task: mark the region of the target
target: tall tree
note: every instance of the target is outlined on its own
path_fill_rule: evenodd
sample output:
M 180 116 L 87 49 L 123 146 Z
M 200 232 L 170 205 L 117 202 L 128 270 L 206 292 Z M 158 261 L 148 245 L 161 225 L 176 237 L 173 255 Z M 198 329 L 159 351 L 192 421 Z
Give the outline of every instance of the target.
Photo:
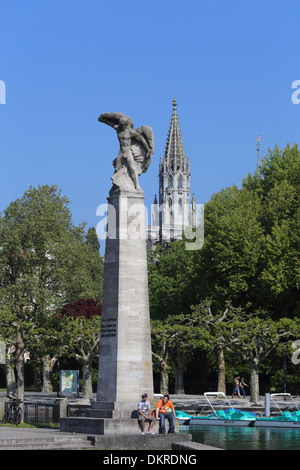
M 186 365 L 191 357 L 192 352 L 201 347 L 203 350 L 207 342 L 207 329 L 200 326 L 196 320 L 197 313 L 192 314 L 188 313 L 178 315 L 171 315 L 167 318 L 163 320 L 152 320 L 151 325 L 151 329 L 153 341 L 159 351 L 155 355 L 161 354 L 161 364 L 164 360 L 164 369 L 167 369 L 166 359 L 169 359 L 175 376 L 175 394 L 185 394 L 184 381 L 184 370 Z M 163 385 L 166 383 L 166 377 L 164 377 Z
M 204 221 L 205 235 L 203 248 L 188 254 L 184 248 L 184 242 L 174 242 L 168 250 L 151 253 L 149 265 L 149 278 L 151 313 L 152 317 L 163 319 L 179 313 L 191 314 L 193 305 L 201 304 L 208 299 L 214 312 L 224 312 L 224 306 L 229 302 L 236 309 L 248 312 L 267 312 L 266 317 L 258 315 L 254 318 L 263 322 L 269 320 L 276 322 L 284 318 L 293 319 L 300 316 L 300 261 L 299 257 L 300 245 L 300 154 L 297 144 L 293 147 L 287 145 L 282 151 L 277 147 L 264 158 L 258 172 L 245 178 L 240 189 L 235 186 L 226 188 L 212 196 L 210 201 L 205 205 Z M 242 317 L 237 313 L 236 319 L 241 321 Z M 224 322 L 219 322 L 221 328 Z M 242 327 L 236 331 L 242 332 Z
M 213 195 L 210 201 L 205 205 L 205 237 L 203 249 L 195 252 L 196 260 L 197 286 L 199 301 L 210 298 L 219 309 L 223 308 L 224 303 L 230 301 L 236 306 L 246 306 L 249 301 L 253 302 L 257 294 L 255 281 L 259 269 L 261 253 L 261 245 L 263 241 L 263 233 L 259 219 L 260 209 L 260 200 L 252 193 L 240 190 L 234 185 Z
M 68 345 L 68 354 L 75 357 L 79 362 L 82 368 L 83 386 L 83 399 L 88 400 L 93 397 L 92 384 L 92 379 L 91 375 L 93 362 L 97 356 L 99 351 L 100 334 L 101 308 L 101 303 L 92 299 L 82 299 L 78 301 L 64 305 L 61 311 L 61 316 L 67 318 L 65 325 L 65 340 Z
M 292 146 L 288 144 L 282 151 L 276 146 L 274 150 L 270 150 L 263 160 L 260 168 L 259 175 L 250 175 L 243 181 L 243 188 L 247 191 L 251 190 L 260 196 L 262 209 L 260 218 L 265 237 L 264 243 L 261 250 L 263 261 L 260 274 L 257 279 L 261 289 L 264 293 L 264 301 L 268 303 L 268 307 L 273 313 L 273 317 L 278 318 L 284 315 L 290 317 L 296 315 L 300 316 L 300 303 L 299 299 L 300 281 L 300 262 L 299 258 L 300 244 L 300 153 L 297 145 Z
M 66 262 L 68 265 L 70 273 L 67 284 L 67 300 L 69 303 L 77 301 L 83 298 L 93 299 L 98 302 L 102 300 L 102 296 L 104 269 L 104 265 L 103 260 L 100 254 L 100 245 L 94 228 L 90 227 L 87 232 L 82 234 L 70 243 L 68 249 L 68 254 Z M 65 256 L 65 252 L 61 252 L 62 256 Z
M 283 339 L 294 339 L 298 338 L 299 332 L 299 322 L 285 318 L 275 321 L 269 319 L 253 318 L 244 323 L 238 321 L 231 325 L 231 346 L 239 351 L 245 361 L 249 364 L 250 372 L 250 402 L 259 403 L 259 374 L 261 365 L 275 348 L 276 348 Z
M 68 290 L 73 291 L 75 286 L 78 282 L 80 261 L 84 257 L 79 255 L 89 249 L 85 239 L 84 225 L 77 227 L 73 226 L 68 200 L 56 186 L 46 186 L 30 187 L 23 197 L 11 203 L 0 220 L 0 324 L 14 329 L 18 397 L 22 398 L 24 393 L 24 351 L 34 346 L 33 342 L 40 343 L 41 338 L 46 338 L 50 333 L 49 322 L 53 321 L 52 313 L 62 306 L 68 300 Z
M 242 322 L 247 320 L 248 316 L 241 308 L 234 308 L 230 302 L 226 302 L 224 308 L 220 310 L 213 311 L 210 302 L 202 302 L 202 303 L 192 308 L 192 314 L 188 320 L 190 327 L 195 329 L 200 333 L 197 333 L 205 338 L 205 349 L 211 351 L 216 355 L 217 363 L 218 385 L 217 390 L 226 394 L 226 377 L 225 354 L 226 351 L 231 350 L 231 336 L 232 334 L 231 325 L 236 323 L 237 321 Z

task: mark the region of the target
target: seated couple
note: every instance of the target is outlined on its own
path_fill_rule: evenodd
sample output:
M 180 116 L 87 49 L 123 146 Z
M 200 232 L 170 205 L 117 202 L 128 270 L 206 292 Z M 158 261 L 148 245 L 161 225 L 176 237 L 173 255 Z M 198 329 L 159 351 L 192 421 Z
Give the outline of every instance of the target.
M 139 414 L 138 419 L 141 424 L 142 430 L 142 434 L 145 434 L 145 421 L 149 422 L 149 425 L 147 433 L 150 434 L 155 434 L 151 431 L 156 420 L 160 421 L 160 433 L 165 435 L 165 420 L 167 419 L 169 422 L 169 429 L 168 434 L 175 434 L 175 420 L 176 416 L 174 407 L 173 403 L 169 399 L 169 395 L 165 394 L 162 399 L 158 401 L 156 408 L 156 419 L 151 412 L 150 402 L 147 400 L 148 396 L 146 393 L 141 396 L 142 400 L 138 403 L 138 412 Z

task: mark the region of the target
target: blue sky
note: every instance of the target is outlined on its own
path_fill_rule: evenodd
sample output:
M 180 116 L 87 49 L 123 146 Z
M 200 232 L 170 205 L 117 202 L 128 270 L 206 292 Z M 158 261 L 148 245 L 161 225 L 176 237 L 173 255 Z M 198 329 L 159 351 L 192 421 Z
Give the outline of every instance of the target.
M 186 152 L 191 164 L 191 189 L 198 203 L 207 202 L 213 193 L 233 184 L 240 185 L 244 176 L 256 169 L 256 137 L 261 134 L 261 158 L 277 144 L 282 149 L 288 141 L 293 144 L 298 141 L 300 121 L 300 106 L 292 103 L 292 82 L 300 79 L 299 20 L 300 7 L 298 1 L 256 0 L 241 1 L 161 0 L 144 1 L 60 0 L 0 0 L 0 79 L 6 84 L 6 104 L 0 104 L 0 149 L 1 171 L 0 206 L 1 213 L 15 199 L 21 197 L 30 185 L 56 184 L 70 200 L 74 223 L 87 222 L 88 226 L 96 226 L 100 219 L 95 215 L 98 205 L 105 203 L 111 186 L 110 177 L 113 172 L 112 161 L 118 153 L 118 142 L 114 131 L 96 120 L 102 112 L 120 111 L 130 116 L 136 127 L 146 124 L 153 128 L 156 149 L 148 172 L 139 178 L 149 207 L 158 191 L 158 162 L 163 155 L 172 111 L 172 99 L 177 98 L 179 120 Z

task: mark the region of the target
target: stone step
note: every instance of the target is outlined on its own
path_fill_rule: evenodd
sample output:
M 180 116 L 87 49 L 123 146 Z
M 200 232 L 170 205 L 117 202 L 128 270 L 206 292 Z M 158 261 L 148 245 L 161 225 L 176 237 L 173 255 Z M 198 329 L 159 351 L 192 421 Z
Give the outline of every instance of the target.
M 0 450 L 18 450 L 43 449 L 47 450 L 64 449 L 83 449 L 93 447 L 92 441 L 81 437 L 77 438 L 69 437 L 71 438 L 54 439 L 38 439 L 31 438 L 17 439 L 2 439 L 0 442 Z
M 91 408 L 94 409 L 112 410 L 115 408 L 115 402 L 111 401 L 96 401 L 96 400 L 91 402 Z
M 91 409 L 89 410 L 84 410 L 82 414 L 82 416 L 86 417 L 103 418 L 113 418 L 113 410 L 103 409 Z
M 138 419 L 123 418 L 119 419 L 103 418 L 96 418 L 93 413 L 93 417 L 76 417 L 60 418 L 60 430 L 63 432 L 73 433 L 96 434 L 108 434 L 121 435 L 136 434 L 139 432 Z

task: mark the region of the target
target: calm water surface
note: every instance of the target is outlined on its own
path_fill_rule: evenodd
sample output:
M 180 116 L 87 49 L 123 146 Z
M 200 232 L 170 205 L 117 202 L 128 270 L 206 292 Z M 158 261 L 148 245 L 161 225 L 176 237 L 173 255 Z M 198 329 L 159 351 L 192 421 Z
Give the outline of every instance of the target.
M 244 427 L 206 426 L 200 426 L 194 425 L 192 426 L 180 426 L 180 433 L 191 433 L 193 441 L 219 448 L 227 450 L 300 450 L 300 429 L 263 429 Z

